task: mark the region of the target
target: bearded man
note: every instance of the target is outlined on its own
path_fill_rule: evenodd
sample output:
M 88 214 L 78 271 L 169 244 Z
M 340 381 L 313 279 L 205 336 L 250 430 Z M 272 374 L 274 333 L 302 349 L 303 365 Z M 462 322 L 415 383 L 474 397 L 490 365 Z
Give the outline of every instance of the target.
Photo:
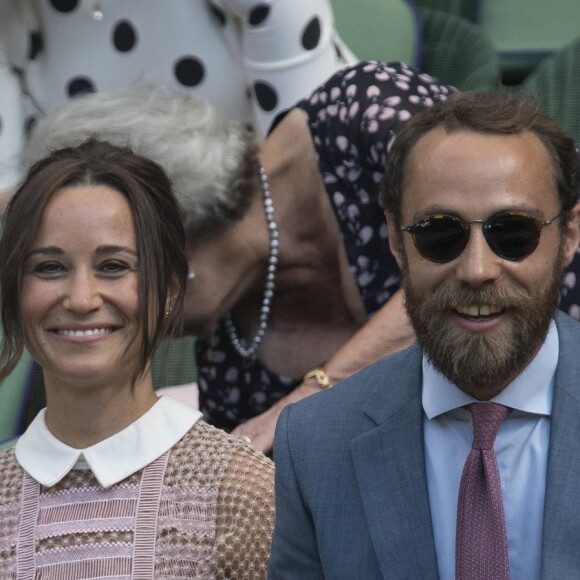
M 398 135 L 390 151 L 383 191 L 391 248 L 402 270 L 407 312 L 418 339 L 416 344 L 369 367 L 327 391 L 285 409 L 278 423 L 275 446 L 277 508 L 270 569 L 271 579 L 433 578 L 492 579 L 578 578 L 580 566 L 580 324 L 556 310 L 563 270 L 577 250 L 580 239 L 579 162 L 573 141 L 533 104 L 504 95 L 463 93 L 415 116 Z

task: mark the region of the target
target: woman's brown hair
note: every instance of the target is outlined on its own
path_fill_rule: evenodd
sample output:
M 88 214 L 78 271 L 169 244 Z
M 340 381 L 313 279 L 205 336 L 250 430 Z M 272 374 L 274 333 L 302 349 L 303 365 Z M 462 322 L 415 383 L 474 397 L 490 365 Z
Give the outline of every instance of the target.
M 169 180 L 159 165 L 124 148 L 94 139 L 90 139 L 79 146 L 61 149 L 34 164 L 9 203 L 4 220 L 2 237 L 0 241 L 0 280 L 1 312 L 4 335 L 0 351 L 0 382 L 8 375 L 20 359 L 25 345 L 20 313 L 20 286 L 23 268 L 37 233 L 46 204 L 54 194 L 63 188 L 92 185 L 106 186 L 122 194 L 129 203 L 133 219 L 139 257 L 139 300 L 143 330 L 139 360 L 133 376 L 133 382 L 148 368 L 154 351 L 161 338 L 179 332 L 182 322 L 182 306 L 187 274 L 187 263 L 184 253 L 185 237 L 178 206 L 172 192 Z M 173 307 L 166 316 L 166 305 L 169 301 Z

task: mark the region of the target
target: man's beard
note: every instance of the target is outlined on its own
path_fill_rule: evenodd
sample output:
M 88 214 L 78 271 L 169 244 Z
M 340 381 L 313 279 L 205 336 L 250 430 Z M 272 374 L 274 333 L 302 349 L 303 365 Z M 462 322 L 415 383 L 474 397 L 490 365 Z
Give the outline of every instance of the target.
M 541 289 L 532 295 L 517 287 L 507 288 L 495 284 L 478 288 L 451 282 L 442 284 L 432 293 L 426 296 L 413 286 L 406 264 L 403 265 L 403 286 L 405 294 L 405 306 L 419 342 L 435 367 L 454 384 L 478 400 L 488 400 L 503 390 L 531 361 L 543 343 L 558 302 L 559 290 L 563 273 L 563 256 L 560 250 L 550 281 Z M 480 333 L 471 333 L 460 329 L 450 319 L 457 307 L 466 305 L 492 305 L 507 311 L 508 320 L 495 329 Z

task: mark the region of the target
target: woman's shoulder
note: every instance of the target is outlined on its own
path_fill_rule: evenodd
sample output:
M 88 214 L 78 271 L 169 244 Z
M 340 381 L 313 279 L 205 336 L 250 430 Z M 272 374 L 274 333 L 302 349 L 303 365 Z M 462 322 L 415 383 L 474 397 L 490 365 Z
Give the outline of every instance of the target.
M 171 456 L 168 467 L 169 471 L 178 471 L 181 478 L 185 477 L 201 482 L 219 484 L 226 477 L 235 479 L 241 474 L 248 470 L 258 473 L 263 473 L 266 478 L 274 471 L 273 463 L 260 451 L 254 448 L 247 442 L 222 430 L 208 424 L 200 419 L 172 449 Z
M 15 447 L 10 447 L 0 451 L 0 476 L 3 480 L 5 476 L 15 470 L 21 470 L 21 469 L 16 458 L 15 451 Z
M 307 98 L 298 103 L 298 107 L 306 112 L 315 145 L 319 148 L 334 148 L 335 142 L 339 154 L 351 152 L 353 144 L 359 149 L 369 153 L 370 158 L 375 160 L 380 168 L 384 162 L 381 151 L 369 152 L 372 146 L 377 143 L 383 148 L 415 113 L 447 98 L 456 89 L 440 82 L 435 78 L 401 62 L 364 61 L 341 70 L 324 83 Z

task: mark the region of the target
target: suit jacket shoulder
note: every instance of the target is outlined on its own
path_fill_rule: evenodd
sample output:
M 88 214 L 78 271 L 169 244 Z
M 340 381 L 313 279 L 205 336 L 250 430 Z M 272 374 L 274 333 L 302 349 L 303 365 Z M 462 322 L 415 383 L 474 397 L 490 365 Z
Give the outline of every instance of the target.
M 430 513 L 424 460 L 421 397 L 421 349 L 415 345 L 402 352 L 383 359 L 330 389 L 285 408 L 278 422 L 274 452 L 276 467 L 276 521 L 270 565 L 270 577 L 277 580 L 299 578 L 307 580 L 365 578 L 437 578 L 437 568 Z
M 559 339 L 559 358 L 555 379 L 551 421 L 545 500 L 542 554 L 542 578 L 576 578 L 580 569 L 580 500 L 580 446 L 578 442 L 580 438 L 580 323 L 559 311 L 555 317 Z
M 383 422 L 402 407 L 420 398 L 422 374 L 421 366 L 422 350 L 415 344 L 405 350 L 386 357 L 326 390 L 290 406 L 288 421 L 290 432 L 304 433 L 309 443 L 319 437 L 327 441 L 331 432 L 335 444 L 340 445 L 360 433 Z

